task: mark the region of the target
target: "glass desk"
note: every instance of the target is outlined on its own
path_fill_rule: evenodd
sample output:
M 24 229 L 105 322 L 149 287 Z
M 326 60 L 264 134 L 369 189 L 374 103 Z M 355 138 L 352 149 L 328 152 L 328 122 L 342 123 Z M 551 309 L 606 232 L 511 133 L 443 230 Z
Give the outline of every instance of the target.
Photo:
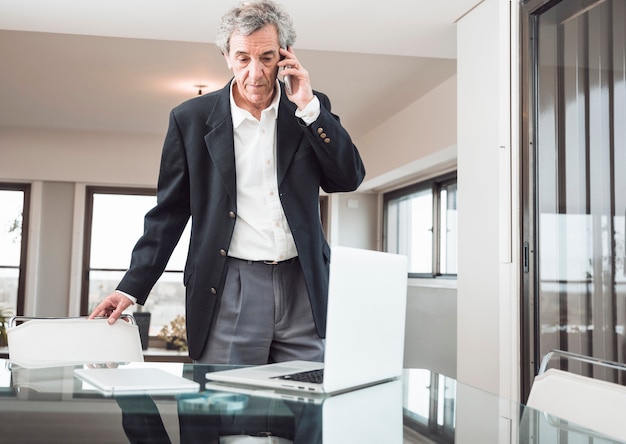
M 541 413 L 426 370 L 415 369 L 405 370 L 402 379 L 330 397 L 299 399 L 287 394 L 217 389 L 206 386 L 205 373 L 228 367 L 172 363 L 148 363 L 128 365 L 158 368 L 198 382 L 201 389 L 193 393 L 106 396 L 74 375 L 75 366 L 29 369 L 10 364 L 7 360 L 0 360 L 0 442 L 33 443 L 124 443 L 221 443 L 225 436 L 246 435 L 245 442 L 258 442 L 247 437 L 252 436 L 268 443 L 384 443 L 588 443 L 600 444 L 617 442 L 592 432 L 565 425 Z

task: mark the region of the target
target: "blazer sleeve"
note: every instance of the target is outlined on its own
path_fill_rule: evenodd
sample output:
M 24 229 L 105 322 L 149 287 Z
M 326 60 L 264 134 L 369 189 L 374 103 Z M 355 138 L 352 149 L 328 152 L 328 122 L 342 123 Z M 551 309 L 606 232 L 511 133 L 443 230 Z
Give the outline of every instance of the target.
M 326 193 L 355 191 L 365 178 L 365 167 L 358 151 L 346 129 L 342 126 L 339 117 L 331 112 L 331 103 L 326 95 L 319 92 L 314 92 L 320 101 L 320 116 L 308 127 L 304 122 L 300 121 L 306 136 L 311 143 L 321 169 L 320 185 Z
M 166 136 L 162 153 L 159 176 L 156 206 L 147 213 L 144 220 L 144 232 L 134 247 L 129 268 L 117 288 L 135 297 L 140 304 L 144 304 L 152 288 L 163 272 L 172 253 L 180 238 L 190 216 L 188 171 L 184 146 L 173 111 L 170 115 L 169 129 Z

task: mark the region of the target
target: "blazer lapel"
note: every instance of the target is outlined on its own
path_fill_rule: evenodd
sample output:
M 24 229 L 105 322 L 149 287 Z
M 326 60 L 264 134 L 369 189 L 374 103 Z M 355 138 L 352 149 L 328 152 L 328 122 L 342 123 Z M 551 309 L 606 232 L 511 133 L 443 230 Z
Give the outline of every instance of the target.
M 208 132 L 204 138 L 209 153 L 221 177 L 227 191 L 232 200 L 236 200 L 236 177 L 232 118 L 230 110 L 230 83 L 221 90 L 207 121 Z M 281 88 L 281 95 L 277 125 L 277 179 L 279 186 L 286 174 L 297 150 L 303 142 L 304 135 L 295 115 L 296 105 L 287 99 Z
M 206 124 L 208 128 L 208 132 L 204 138 L 209 153 L 217 170 L 221 177 L 227 192 L 232 200 L 236 202 L 236 180 L 234 144 L 232 118 L 230 111 L 230 82 L 226 87 L 222 89 L 208 118 Z

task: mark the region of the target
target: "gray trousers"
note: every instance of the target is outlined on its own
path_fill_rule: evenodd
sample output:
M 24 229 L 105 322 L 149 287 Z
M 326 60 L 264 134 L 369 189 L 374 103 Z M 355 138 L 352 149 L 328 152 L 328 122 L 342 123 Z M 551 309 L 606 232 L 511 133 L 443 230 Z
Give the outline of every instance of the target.
M 293 360 L 323 361 L 324 349 L 324 342 L 317 334 L 301 267 L 297 258 L 274 265 L 258 262 L 229 258 L 226 279 L 216 320 L 208 339 L 204 351 L 196 363 L 255 365 Z

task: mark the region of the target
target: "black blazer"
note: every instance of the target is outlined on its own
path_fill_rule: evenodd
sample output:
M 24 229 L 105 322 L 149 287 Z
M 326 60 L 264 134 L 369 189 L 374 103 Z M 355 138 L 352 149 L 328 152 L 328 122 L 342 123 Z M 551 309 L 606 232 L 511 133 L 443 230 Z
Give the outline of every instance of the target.
M 186 312 L 189 354 L 194 360 L 200 356 L 209 333 L 223 285 L 228 251 L 236 219 L 236 178 L 232 119 L 230 109 L 230 84 L 221 90 L 186 101 L 172 110 L 163 149 L 158 184 L 157 205 L 145 215 L 144 233 L 134 248 L 129 269 L 117 288 L 134 296 L 140 304 L 144 304 L 151 289 L 162 273 L 188 219 L 192 218 L 190 246 L 184 272 L 184 283 L 186 287 Z M 328 96 L 315 92 L 321 103 L 321 113 L 318 119 L 308 127 L 295 116 L 296 105 L 288 100 L 281 88 L 277 127 L 277 174 L 280 199 L 294 238 L 304 275 L 318 334 L 325 338 L 330 250 L 322 231 L 319 210 L 319 187 L 328 193 L 354 191 L 364 179 L 365 171 L 361 158 L 348 133 L 341 125 L 338 117 L 331 114 Z

